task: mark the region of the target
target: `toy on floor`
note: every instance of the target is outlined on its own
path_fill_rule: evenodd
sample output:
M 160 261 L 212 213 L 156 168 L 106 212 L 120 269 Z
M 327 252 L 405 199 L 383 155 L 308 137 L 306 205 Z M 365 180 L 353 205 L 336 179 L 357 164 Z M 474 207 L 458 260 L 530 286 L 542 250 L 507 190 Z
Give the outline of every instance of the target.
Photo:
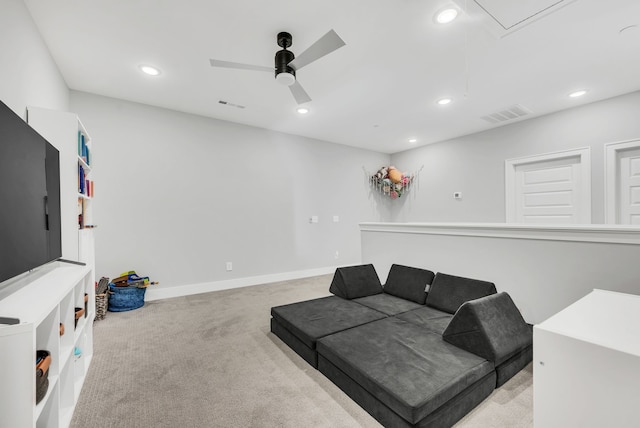
M 117 287 L 130 287 L 145 288 L 151 285 L 158 284 L 158 282 L 150 282 L 149 278 L 148 276 L 144 277 L 139 276 L 135 271 L 127 271 L 122 273 L 116 278 L 112 280 L 112 284 Z

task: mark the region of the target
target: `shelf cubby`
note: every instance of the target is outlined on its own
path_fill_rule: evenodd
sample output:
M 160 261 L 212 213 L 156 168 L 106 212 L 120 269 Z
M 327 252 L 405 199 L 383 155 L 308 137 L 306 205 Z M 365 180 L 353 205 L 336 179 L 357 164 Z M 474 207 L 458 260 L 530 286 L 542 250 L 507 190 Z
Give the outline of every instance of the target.
M 61 359 L 60 364 L 62 368 L 66 364 L 72 353 L 74 340 L 74 331 L 73 327 L 74 323 L 74 307 L 73 292 L 69 292 L 63 299 L 60 304 L 60 321 L 64 327 L 64 334 L 60 336 L 60 357 Z
M 36 428 L 57 428 L 60 426 L 59 421 L 59 408 L 58 404 L 59 396 L 59 390 L 57 386 L 53 388 L 50 385 L 50 389 L 47 394 L 47 395 L 40 404 L 42 404 L 42 411 L 36 416 Z

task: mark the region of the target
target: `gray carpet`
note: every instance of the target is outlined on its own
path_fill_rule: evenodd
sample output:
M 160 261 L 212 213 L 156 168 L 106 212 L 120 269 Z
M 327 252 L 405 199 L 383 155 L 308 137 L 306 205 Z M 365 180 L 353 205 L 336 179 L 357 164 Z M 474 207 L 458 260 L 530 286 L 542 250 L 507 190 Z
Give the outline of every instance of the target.
M 140 309 L 122 313 L 108 312 L 105 320 L 94 322 L 94 356 L 70 427 L 199 427 L 380 427 L 377 422 L 334 385 L 269 332 L 270 307 L 328 295 L 331 275 L 317 277 L 150 302 Z M 532 369 L 529 365 L 462 420 L 455 427 L 533 427 L 532 394 Z

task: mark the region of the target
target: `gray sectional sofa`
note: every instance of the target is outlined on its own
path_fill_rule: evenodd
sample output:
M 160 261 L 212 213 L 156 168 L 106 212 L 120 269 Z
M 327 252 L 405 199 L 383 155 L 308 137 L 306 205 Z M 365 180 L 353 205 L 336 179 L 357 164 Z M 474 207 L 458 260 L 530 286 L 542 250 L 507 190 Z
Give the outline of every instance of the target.
M 271 331 L 303 358 L 327 377 L 382 424 L 389 427 L 450 427 L 532 360 L 532 328 L 524 320 L 508 294 L 497 292 L 494 283 L 455 276 L 407 266 L 393 265 L 383 288 L 372 264 L 337 269 L 330 287 L 332 296 L 272 308 Z

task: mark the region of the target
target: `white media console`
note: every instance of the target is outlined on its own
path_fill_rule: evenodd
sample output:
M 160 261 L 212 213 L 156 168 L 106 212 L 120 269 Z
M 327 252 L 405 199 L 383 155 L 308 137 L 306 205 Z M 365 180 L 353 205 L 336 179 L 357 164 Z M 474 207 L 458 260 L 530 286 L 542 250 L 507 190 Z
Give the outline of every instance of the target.
M 0 426 L 13 428 L 32 427 L 45 427 L 49 428 L 68 427 L 93 354 L 93 321 L 95 317 L 95 292 L 93 267 L 54 262 L 24 276 L 9 285 L 17 290 L 0 301 L 0 316 L 18 318 L 21 323 L 12 325 L 0 325 L 0 416 Z M 48 376 L 49 384 L 46 396 L 36 405 L 36 383 L 35 360 L 36 350 L 48 350 L 51 354 L 51 363 Z M 87 297 L 86 315 L 79 318 L 75 327 L 75 308 L 85 308 L 85 293 Z M 60 334 L 60 324 L 64 325 L 64 334 Z

